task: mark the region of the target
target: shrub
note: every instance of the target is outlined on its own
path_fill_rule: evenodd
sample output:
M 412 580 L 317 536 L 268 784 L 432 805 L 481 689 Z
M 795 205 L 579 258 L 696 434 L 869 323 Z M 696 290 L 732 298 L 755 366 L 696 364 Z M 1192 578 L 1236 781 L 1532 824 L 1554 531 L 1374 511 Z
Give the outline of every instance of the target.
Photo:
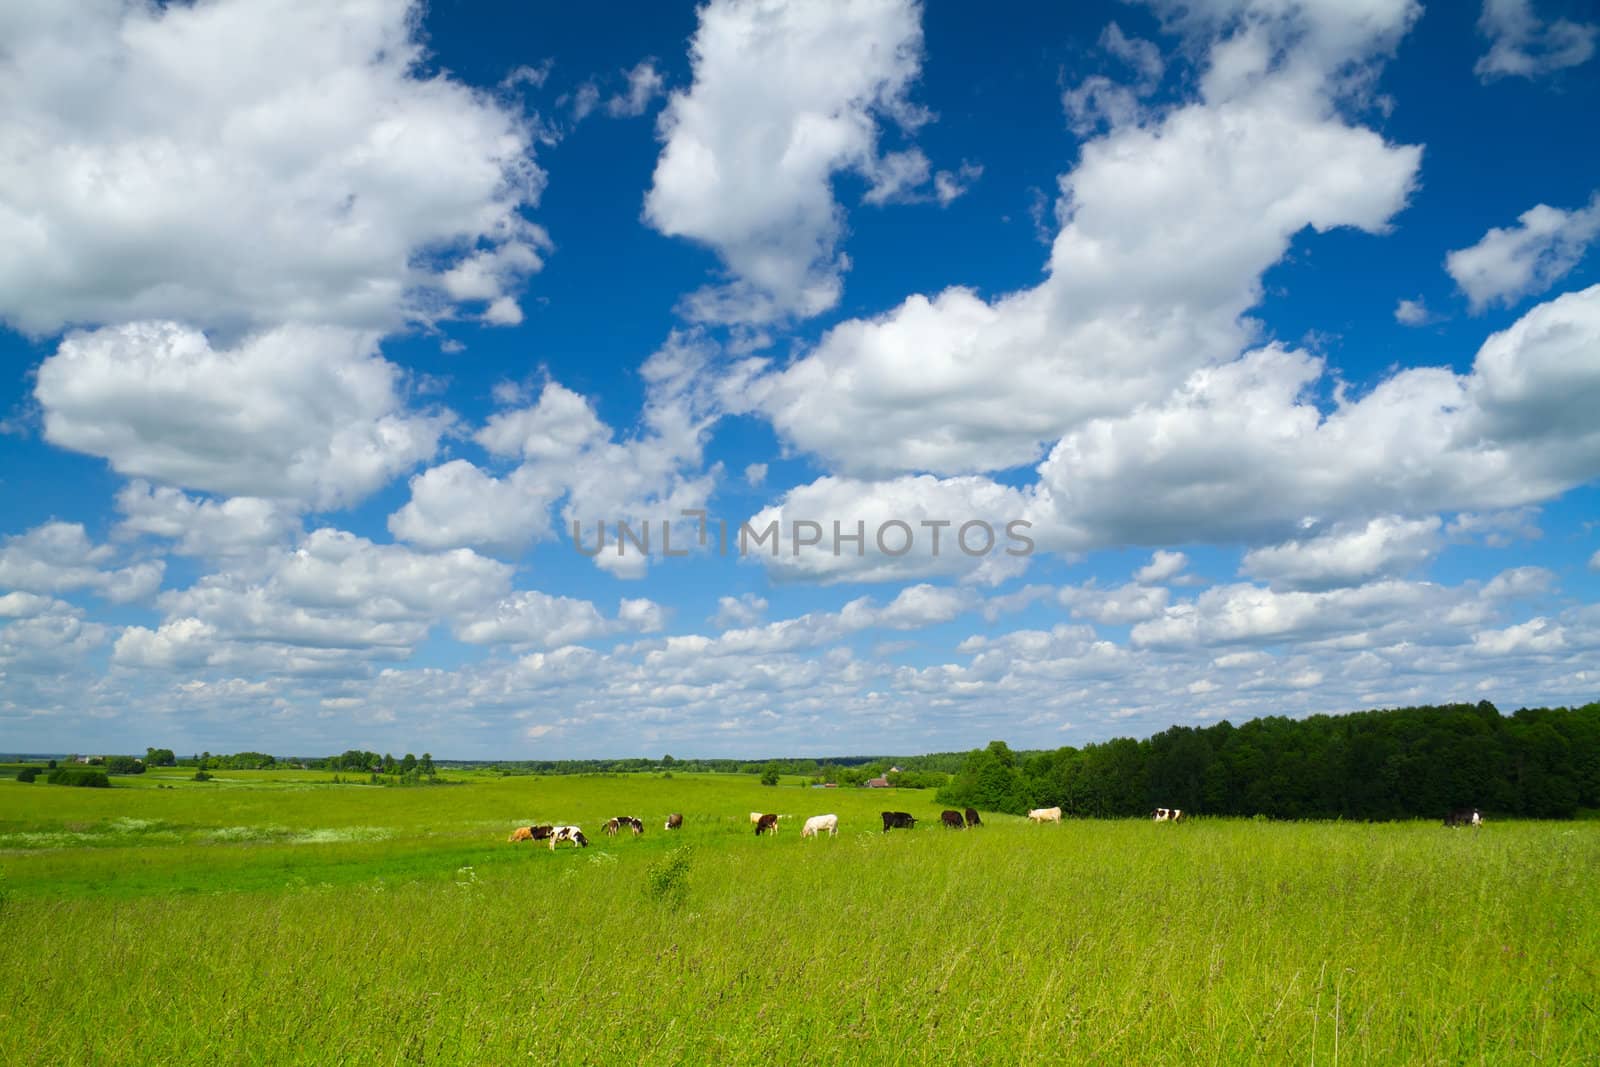
M 681 846 L 670 851 L 660 860 L 649 865 L 646 874 L 645 892 L 650 898 L 669 907 L 675 908 L 682 905 L 686 897 L 693 850 L 690 846 Z
M 146 768 L 144 762 L 136 757 L 128 756 L 111 756 L 106 759 L 105 767 L 109 774 L 134 775 L 145 773 Z
M 28 767 L 19 771 L 16 777 L 18 782 L 31 783 L 36 779 L 39 773 L 39 768 L 35 767 Z
M 193 780 L 202 782 L 211 780 L 214 776 L 204 770 L 198 770 L 193 777 Z
M 58 768 L 50 773 L 47 778 L 47 783 L 82 787 L 105 788 L 110 786 L 109 778 L 104 771 L 85 770 L 66 768 Z

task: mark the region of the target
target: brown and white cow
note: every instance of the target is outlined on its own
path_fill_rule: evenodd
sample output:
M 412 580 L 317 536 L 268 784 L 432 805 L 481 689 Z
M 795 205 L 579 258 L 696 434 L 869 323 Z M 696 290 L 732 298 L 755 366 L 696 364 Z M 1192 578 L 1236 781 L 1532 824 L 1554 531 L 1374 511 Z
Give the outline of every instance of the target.
M 533 828 L 530 826 L 523 826 L 515 829 L 507 840 L 512 843 L 533 840 Z
M 1171 808 L 1156 808 L 1153 812 L 1153 821 L 1157 822 L 1166 821 L 1176 822 L 1184 820 L 1184 813 L 1181 809 Z
M 821 832 L 825 831 L 831 836 L 837 835 L 838 817 L 834 813 L 809 817 L 803 826 L 801 834 L 802 838 L 820 836 Z
M 674 830 L 681 829 L 683 822 L 683 815 L 680 813 L 671 813 L 667 819 L 664 828 L 670 830 Z
M 758 837 L 764 833 L 775 834 L 778 826 L 778 816 L 774 814 L 763 814 L 756 820 L 755 833 Z
M 962 812 L 951 809 L 941 811 L 941 820 L 943 827 L 951 829 L 965 829 L 965 825 Z
M 1038 825 L 1047 822 L 1059 823 L 1061 819 L 1062 809 L 1057 806 L 1049 808 L 1033 809 L 1028 812 L 1027 817 Z
M 554 826 L 550 837 L 550 849 L 554 851 L 557 844 L 563 841 L 569 841 L 580 847 L 587 848 L 589 843 L 579 827 L 570 825 Z

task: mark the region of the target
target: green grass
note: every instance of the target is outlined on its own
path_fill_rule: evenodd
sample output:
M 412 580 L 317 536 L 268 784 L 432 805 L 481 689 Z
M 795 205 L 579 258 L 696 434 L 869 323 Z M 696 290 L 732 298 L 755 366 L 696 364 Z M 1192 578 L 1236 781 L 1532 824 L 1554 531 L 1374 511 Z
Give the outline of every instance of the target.
M 770 788 L 727 776 L 524 778 L 473 777 L 461 787 L 402 789 L 331 784 L 318 772 L 222 772 L 214 783 L 150 782 L 107 790 L 62 790 L 0 781 L 0 1026 L 9 1062 L 92 1063 L 685 1063 L 1591 1063 L 1600 1060 L 1600 828 L 1591 823 L 1507 823 L 1451 832 L 1435 824 L 1069 822 L 1044 828 L 996 814 L 977 832 L 943 831 L 930 793 Z M 505 843 L 511 827 L 534 821 L 580 823 L 594 842 L 589 850 Z M 842 818 L 837 840 L 799 841 L 802 818 L 829 810 Z M 626 812 L 646 819 L 644 838 L 600 835 L 604 819 Z M 918 814 L 919 829 L 882 835 L 876 813 L 888 807 Z M 752 836 L 749 810 L 789 813 L 775 839 Z M 668 811 L 687 815 L 678 835 L 660 829 Z

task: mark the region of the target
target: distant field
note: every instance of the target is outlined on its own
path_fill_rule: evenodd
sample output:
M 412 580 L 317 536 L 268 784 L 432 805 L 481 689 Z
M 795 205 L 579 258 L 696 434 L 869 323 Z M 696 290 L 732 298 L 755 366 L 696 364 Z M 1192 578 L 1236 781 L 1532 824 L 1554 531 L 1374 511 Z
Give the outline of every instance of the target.
M 466 778 L 466 784 L 417 788 L 333 785 L 325 772 L 223 772 L 204 784 L 177 770 L 118 780 L 110 791 L 0 781 L 0 1042 L 10 1063 L 779 1063 L 1589 1063 L 1600 1062 L 1600 833 L 1595 823 L 1493 823 L 1476 832 L 1431 824 L 1073 822 L 1041 828 L 998 814 L 970 833 L 941 830 L 931 792 L 765 787 L 735 776 Z M 531 822 L 578 822 L 592 837 L 588 851 L 505 842 L 512 827 Z M 838 839 L 800 842 L 800 821 L 823 811 L 841 816 Z M 648 829 L 640 840 L 600 835 L 605 818 L 638 814 Z M 755 839 L 746 815 L 754 809 L 788 814 L 776 839 Z M 915 831 L 880 834 L 878 811 L 904 809 L 925 820 Z M 661 829 L 669 811 L 687 816 L 680 834 Z

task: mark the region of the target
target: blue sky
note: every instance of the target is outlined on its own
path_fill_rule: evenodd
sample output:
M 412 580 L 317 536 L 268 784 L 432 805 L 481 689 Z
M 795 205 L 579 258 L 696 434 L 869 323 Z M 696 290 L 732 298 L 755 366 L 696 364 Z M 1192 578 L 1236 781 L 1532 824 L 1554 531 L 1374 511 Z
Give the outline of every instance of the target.
M 357 747 L 461 757 L 825 754 L 1076 744 L 1187 723 L 1486 698 L 1506 707 L 1597 699 L 1600 599 L 1600 150 L 1589 131 L 1600 90 L 1600 15 L 1583 3 L 1300 0 L 922 6 L 898 0 L 641 5 L 627 12 L 520 3 L 221 3 L 22 3 L 0 17 L 0 361 L 0 747 L 16 751 L 262 750 L 306 755 Z M 660 553 L 662 523 L 679 547 L 695 536 L 685 510 L 780 535 L 780 554 Z M 650 525 L 654 551 L 585 557 L 573 546 L 572 523 Z M 961 526 L 997 532 L 992 551 L 951 550 Z M 1031 539 L 1031 554 L 1007 555 L 1007 523 Z M 796 521 L 817 522 L 822 546 L 796 545 Z M 867 540 L 830 550 L 832 523 Z

